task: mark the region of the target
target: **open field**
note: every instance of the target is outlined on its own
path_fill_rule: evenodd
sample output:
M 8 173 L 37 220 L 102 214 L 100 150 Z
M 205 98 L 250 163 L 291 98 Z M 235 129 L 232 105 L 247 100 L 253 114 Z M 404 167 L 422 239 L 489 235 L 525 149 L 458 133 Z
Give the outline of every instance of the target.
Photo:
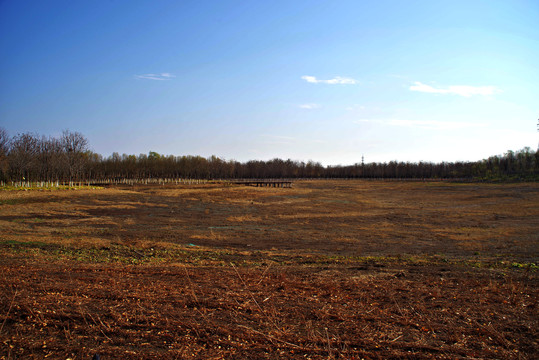
M 429 359 L 433 358 L 532 359 L 539 357 L 538 304 L 539 286 L 539 183 L 502 184 L 352 181 L 296 181 L 292 188 L 257 188 L 219 184 L 116 187 L 102 189 L 43 191 L 0 191 L 0 358 L 29 358 L 88 359 L 98 351 L 103 359 L 178 358 L 220 359 L 243 358 L 286 358 Z

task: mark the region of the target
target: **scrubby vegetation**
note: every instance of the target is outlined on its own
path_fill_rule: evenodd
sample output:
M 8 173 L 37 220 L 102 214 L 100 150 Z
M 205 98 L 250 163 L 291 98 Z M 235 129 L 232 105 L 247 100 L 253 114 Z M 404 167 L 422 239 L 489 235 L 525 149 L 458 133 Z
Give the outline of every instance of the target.
M 517 151 L 511 151 L 476 162 L 444 162 L 440 163 L 422 162 L 416 163 L 392 161 L 388 163 L 358 163 L 347 166 L 323 166 L 319 163 L 277 159 L 266 161 L 254 160 L 242 163 L 234 160 L 225 160 L 215 156 L 207 157 L 184 155 L 180 156 L 164 155 L 151 151 L 147 154 L 131 155 L 114 153 L 107 158 L 90 151 L 87 139 L 81 133 L 64 131 L 60 138 L 43 137 L 30 133 L 19 134 L 10 138 L 5 130 L 0 128 L 0 182 L 36 182 L 41 181 L 62 183 L 114 179 L 180 178 L 187 179 L 300 178 L 373 178 L 396 179 L 421 179 L 518 180 L 539 181 L 539 152 L 528 148 Z

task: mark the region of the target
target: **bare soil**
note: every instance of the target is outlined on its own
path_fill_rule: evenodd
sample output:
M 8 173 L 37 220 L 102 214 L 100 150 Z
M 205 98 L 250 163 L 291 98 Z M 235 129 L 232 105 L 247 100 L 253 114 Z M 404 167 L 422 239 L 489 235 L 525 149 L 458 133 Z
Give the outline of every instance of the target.
M 223 184 L 117 187 L 96 190 L 0 191 L 0 359 L 89 359 L 98 352 L 102 359 L 237 359 L 241 358 L 260 359 L 404 359 L 534 359 L 539 357 L 538 328 L 539 184 L 464 184 L 437 182 L 340 181 L 296 181 L 291 189 L 232 186 Z

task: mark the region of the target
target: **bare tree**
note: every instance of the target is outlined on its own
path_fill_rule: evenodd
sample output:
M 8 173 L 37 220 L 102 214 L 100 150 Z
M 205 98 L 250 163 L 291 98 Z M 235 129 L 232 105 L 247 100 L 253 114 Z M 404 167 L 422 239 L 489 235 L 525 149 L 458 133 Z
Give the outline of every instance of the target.
M 13 138 L 8 156 L 11 169 L 11 171 L 19 180 L 28 181 L 38 177 L 38 165 L 39 141 L 36 135 L 29 133 L 22 133 L 24 134 L 19 134 Z
M 8 156 L 9 149 L 10 145 L 10 139 L 6 130 L 0 127 L 0 181 L 4 181 L 7 180 L 9 167 Z
M 40 148 L 39 157 L 38 155 L 40 166 L 40 179 L 49 181 L 60 180 L 65 174 L 65 158 L 62 145 L 58 139 L 51 137 L 47 138 L 43 137 L 42 138 L 39 144 Z
M 68 130 L 64 130 L 62 134 L 60 142 L 63 149 L 66 160 L 67 171 L 69 175 L 69 180 L 71 181 L 79 179 L 83 173 L 86 157 L 85 155 L 88 151 L 88 141 L 83 135 L 77 132 L 71 132 Z

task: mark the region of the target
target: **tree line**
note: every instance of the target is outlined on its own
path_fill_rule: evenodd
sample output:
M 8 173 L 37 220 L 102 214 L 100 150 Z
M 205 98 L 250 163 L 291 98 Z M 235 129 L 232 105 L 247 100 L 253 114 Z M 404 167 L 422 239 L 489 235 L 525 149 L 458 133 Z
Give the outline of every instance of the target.
M 41 136 L 31 133 L 23 133 L 10 137 L 4 128 L 0 128 L 0 182 L 28 182 L 45 181 L 54 182 L 162 178 L 203 179 L 214 179 L 343 178 L 422 179 L 530 180 L 535 181 L 539 180 L 539 152 L 527 148 L 517 151 L 509 151 L 502 155 L 492 156 L 484 160 L 472 162 L 417 162 L 358 163 L 347 166 L 322 166 L 319 162 L 275 159 L 267 161 L 253 160 L 242 163 L 234 160 L 225 160 L 215 156 L 207 158 L 188 155 L 180 156 L 164 155 L 151 151 L 147 154 L 132 155 L 113 153 L 109 158 L 90 151 L 88 141 L 81 133 L 65 130 L 58 138 Z

